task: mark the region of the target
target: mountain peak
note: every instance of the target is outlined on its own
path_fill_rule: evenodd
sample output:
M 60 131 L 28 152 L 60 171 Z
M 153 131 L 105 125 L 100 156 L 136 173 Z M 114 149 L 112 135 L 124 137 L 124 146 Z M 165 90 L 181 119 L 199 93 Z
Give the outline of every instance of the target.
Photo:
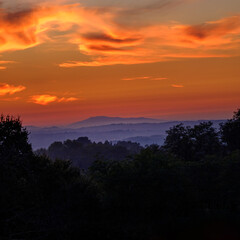
M 73 128 L 79 128 L 84 127 L 97 126 L 115 124 L 126 124 L 145 123 L 158 123 L 162 121 L 160 119 L 156 119 L 141 117 L 128 118 L 118 117 L 100 116 L 93 116 L 81 121 L 70 124 L 68 127 Z

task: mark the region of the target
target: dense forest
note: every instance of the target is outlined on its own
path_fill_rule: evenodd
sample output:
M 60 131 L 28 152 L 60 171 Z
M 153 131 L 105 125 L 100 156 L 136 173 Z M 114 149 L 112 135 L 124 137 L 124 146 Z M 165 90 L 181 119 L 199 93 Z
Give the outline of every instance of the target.
M 108 141 L 95 143 L 90 141 L 87 137 L 80 137 L 75 140 L 67 140 L 63 142 L 55 142 L 50 145 L 47 149 L 39 149 L 35 151 L 35 155 L 46 156 L 53 160 L 58 159 L 66 160 L 70 160 L 72 165 L 78 167 L 82 169 L 86 169 L 90 167 L 96 159 L 105 160 L 114 160 L 118 161 L 123 160 L 135 154 L 139 153 L 143 148 L 138 143 L 134 143 L 129 141 L 120 141 L 115 144 Z
M 184 239 L 231 240 L 239 239 L 240 205 L 240 109 L 233 114 L 233 118 L 220 125 L 219 131 L 214 129 L 211 122 L 202 123 L 193 127 L 187 127 L 180 124 L 169 129 L 163 146 L 152 145 L 141 149 L 137 144 L 124 142 L 114 145 L 107 142 L 99 145 L 91 142 L 86 138 L 80 138 L 76 140 L 53 144 L 47 150 L 34 153 L 28 141 L 28 132 L 22 125 L 20 119 L 8 116 L 1 116 L 0 125 L 0 238 L 5 240 L 28 239 L 46 239 L 57 240 L 77 239 L 154 240 Z M 80 155 L 86 150 L 90 160 L 84 166 L 80 166 L 81 155 L 77 159 L 76 155 Z M 71 162 L 76 161 L 74 167 Z

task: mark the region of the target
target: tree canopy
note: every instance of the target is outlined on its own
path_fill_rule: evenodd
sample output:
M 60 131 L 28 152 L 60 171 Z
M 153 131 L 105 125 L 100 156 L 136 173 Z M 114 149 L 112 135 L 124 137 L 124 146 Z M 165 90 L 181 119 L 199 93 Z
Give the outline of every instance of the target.
M 28 133 L 22 124 L 19 118 L 1 116 L 0 122 L 0 239 L 7 240 L 28 240 L 45 239 L 58 240 L 79 239 L 90 240 L 102 238 L 108 240 L 157 240 L 194 239 L 199 240 L 212 239 L 235 240 L 240 238 L 239 226 L 240 212 L 240 149 L 238 144 L 240 135 L 235 134 L 239 129 L 239 121 L 240 111 L 234 114 L 233 118 L 222 124 L 219 131 L 213 128 L 211 122 L 201 123 L 191 128 L 183 125 L 178 125 L 170 129 L 163 148 L 156 145 L 148 146 L 139 150 L 139 145 L 127 142 L 121 142 L 115 145 L 108 142 L 96 144 L 91 142 L 88 138 L 82 137 L 76 140 L 68 140 L 63 143 L 55 142 L 46 150 L 41 150 L 42 154 L 34 154 L 28 141 Z M 91 157 L 91 163 L 89 168 L 83 171 L 78 167 L 73 167 L 70 158 L 82 154 L 87 158 L 91 152 L 97 153 L 101 149 L 101 155 L 96 156 L 95 161 Z M 131 158 L 125 155 L 128 151 L 132 152 Z M 46 155 L 54 152 L 52 160 Z M 58 157 L 67 159 L 59 161 Z
M 235 112 L 234 113 L 233 118 L 228 120 L 227 122 L 221 125 L 221 134 L 222 140 L 226 145 L 229 151 L 240 149 L 240 109 L 239 109 Z

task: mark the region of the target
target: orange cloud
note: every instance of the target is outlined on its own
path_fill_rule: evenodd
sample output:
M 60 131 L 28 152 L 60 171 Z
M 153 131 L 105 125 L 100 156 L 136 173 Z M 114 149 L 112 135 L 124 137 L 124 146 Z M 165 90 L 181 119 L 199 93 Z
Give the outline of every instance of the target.
M 26 89 L 26 87 L 20 85 L 18 86 L 11 85 L 4 83 L 0 83 L 0 96 L 7 95 L 5 94 L 10 94 L 10 95 L 14 94 L 18 92 L 20 92 Z
M 158 78 L 153 78 L 149 80 L 159 81 L 163 80 L 167 80 L 169 78 L 161 77 L 156 77 Z
M 56 96 L 52 95 L 44 94 L 46 95 L 35 95 L 30 98 L 30 102 L 32 102 L 36 104 L 44 105 L 48 105 L 49 103 L 58 102 L 68 102 L 77 101 L 78 99 L 79 98 L 72 97 L 66 98 L 64 97 L 60 98 Z
M 195 58 L 218 57 L 226 57 L 239 55 L 235 50 L 240 48 L 240 42 L 239 38 L 240 32 L 240 16 L 232 16 L 234 17 L 225 18 L 215 22 L 206 22 L 203 27 L 183 25 L 176 23 L 166 24 L 162 25 L 146 26 L 133 29 L 127 27 L 124 29 L 118 26 L 105 30 L 99 28 L 99 34 L 81 35 L 73 36 L 74 42 L 79 45 L 79 50 L 83 53 L 91 57 L 91 61 L 69 61 L 58 65 L 61 67 L 94 66 L 99 66 L 119 64 L 131 64 L 150 63 L 164 61 L 168 61 L 175 58 Z M 229 50 L 226 54 L 223 50 Z
M 72 97 L 67 98 L 63 97 L 59 99 L 58 98 L 58 102 L 70 102 L 80 100 L 78 98 Z
M 0 101 L 10 102 L 19 100 L 21 98 L 19 97 L 15 97 L 13 98 L 1 98 Z
M 185 86 L 181 85 L 173 84 L 171 86 L 175 88 L 183 88 Z
M 9 63 L 15 63 L 12 61 L 0 61 L 0 70 L 4 70 L 8 67 L 4 66 L 1 65 L 11 64 Z
M 219 38 L 223 41 L 222 37 L 227 38 L 228 40 L 233 37 L 229 35 L 235 35 L 240 33 L 240 16 L 233 16 L 231 17 L 226 18 L 216 21 L 208 22 L 200 25 L 190 26 L 185 28 L 185 31 L 188 36 L 198 41 L 203 41 L 203 42 L 212 38 L 215 38 L 213 39 Z
M 34 95 L 33 97 L 32 95 L 30 102 L 32 102 L 36 104 L 45 105 L 50 104 L 48 103 L 55 102 L 57 100 L 57 96 L 47 95 Z
M 91 8 L 83 7 L 77 3 L 70 5 L 49 6 L 45 5 L 28 10 L 10 13 L 2 9 L 0 12 L 0 52 L 12 50 L 20 50 L 35 46 L 48 41 L 57 41 L 53 32 L 60 32 L 69 43 L 78 45 L 79 51 L 89 57 L 89 61 L 67 61 L 59 64 L 60 67 L 95 66 L 99 66 L 121 64 L 136 64 L 166 61 L 177 58 L 225 57 L 239 55 L 236 50 L 240 48 L 240 15 L 229 17 L 195 26 L 185 25 L 176 22 L 143 26 L 135 26 L 119 24 L 118 19 L 130 13 L 118 8 Z M 134 12 L 137 14 L 154 9 L 156 5 L 152 5 Z M 158 9 L 164 8 L 169 5 L 160 3 Z
M 143 80 L 151 78 L 152 77 L 144 76 L 142 77 L 138 77 L 128 78 L 124 78 L 120 80 L 126 81 L 139 80 Z
M 135 77 L 127 78 L 123 78 L 120 80 L 127 81 L 142 80 L 147 80 L 145 79 L 156 81 L 161 80 L 165 80 L 168 78 L 162 77 L 154 77 L 148 76 L 145 76 L 141 77 Z
M 75 25 L 78 29 L 93 29 L 96 22 L 101 25 L 110 18 L 110 12 L 99 11 L 93 8 L 91 9 L 82 7 L 78 4 L 73 4 L 71 5 L 54 5 L 50 6 L 44 5 L 29 9 L 16 12 L 8 12 L 4 9 L 0 9 L 0 52 L 12 50 L 20 50 L 36 46 L 47 41 L 54 41 L 54 39 L 49 36 L 49 32 L 53 31 L 57 31 L 61 32 L 69 30 Z

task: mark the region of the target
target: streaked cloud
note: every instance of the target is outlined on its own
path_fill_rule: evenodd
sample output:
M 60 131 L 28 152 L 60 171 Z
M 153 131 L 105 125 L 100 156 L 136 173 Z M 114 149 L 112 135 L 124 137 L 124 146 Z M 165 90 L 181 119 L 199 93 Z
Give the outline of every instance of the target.
M 132 16 L 146 13 L 150 13 L 154 11 L 157 11 L 171 8 L 176 6 L 184 2 L 188 1 L 190 0 L 160 0 L 162 1 L 157 1 L 146 5 L 133 8 L 127 9 L 125 9 L 121 11 L 121 15 L 126 16 Z
M 127 81 L 142 80 L 150 80 L 157 81 L 162 80 L 166 80 L 169 78 L 163 77 L 158 77 L 144 76 L 138 76 L 140 77 L 135 77 L 123 78 L 120 80 Z
M 140 80 L 150 79 L 152 77 L 146 76 L 142 76 L 144 77 L 139 77 L 125 78 L 124 78 L 120 80 L 127 81 Z
M 13 97 L 9 98 L 1 98 L 0 101 L 9 102 L 17 101 L 18 100 L 22 98 L 19 97 Z
M 83 7 L 79 4 L 65 5 L 45 5 L 47 4 L 27 10 L 15 12 L 0 11 L 0 52 L 12 50 L 20 50 L 36 46 L 42 43 L 52 41 L 57 41 L 53 32 L 57 32 L 63 34 L 67 42 L 78 46 L 79 51 L 89 57 L 89 61 L 74 61 L 70 60 L 59 64 L 60 67 L 68 68 L 82 66 L 99 66 L 121 64 L 133 64 L 150 63 L 163 61 L 167 61 L 178 58 L 195 58 L 218 57 L 236 56 L 240 55 L 236 50 L 240 48 L 240 15 L 233 16 L 221 19 L 217 21 L 206 22 L 201 25 L 185 25 L 177 22 L 173 22 L 158 24 L 133 26 L 124 24 L 119 24 L 118 18 L 129 12 L 119 8 L 109 8 Z M 137 10 L 134 14 L 138 14 L 158 8 L 161 9 L 177 3 L 179 1 L 162 1 L 159 3 L 147 6 Z M 2 70 L 6 67 L 2 65 Z
M 171 86 L 175 88 L 183 88 L 185 86 L 177 84 L 172 84 Z
M 78 98 L 73 97 L 69 97 L 67 98 L 64 97 L 60 98 L 56 101 L 61 102 L 71 102 L 79 100 Z
M 79 100 L 78 98 L 72 97 L 63 97 L 59 98 L 58 96 L 45 94 L 43 95 L 37 95 L 31 96 L 31 97 L 29 101 L 30 102 L 37 104 L 43 105 L 47 105 L 54 102 L 59 102 L 57 103 L 64 102 L 70 102 Z
M 5 65 L 10 64 L 15 62 L 13 61 L 0 61 L 0 70 L 4 70 L 7 69 L 7 66 Z
M 235 51 L 240 47 L 240 16 L 232 16 L 234 17 L 225 18 L 218 21 L 204 23 L 202 28 L 198 26 L 183 25 L 175 22 L 166 24 L 161 24 L 149 26 L 141 26 L 138 28 L 127 28 L 123 29 L 119 27 L 105 30 L 101 29 L 98 37 L 86 38 L 81 35 L 76 36 L 74 42 L 79 45 L 79 50 L 90 57 L 91 61 L 68 61 L 59 65 L 61 67 L 94 66 L 99 66 L 119 64 L 137 64 L 158 62 L 181 58 L 211 58 L 236 56 L 240 54 Z
M 20 92 L 26 89 L 26 87 L 21 85 L 18 86 L 10 85 L 6 83 L 0 83 L 0 96 L 7 95 L 7 94 L 11 95 L 16 93 L 19 92 Z
M 236 16 L 234 16 L 222 19 L 217 21 L 207 22 L 203 24 L 199 25 L 189 26 L 185 28 L 186 35 L 197 41 L 204 42 L 210 41 L 209 44 L 213 44 L 212 43 L 209 39 L 214 40 L 220 39 L 218 40 L 222 43 L 228 43 L 229 40 L 235 35 L 240 33 L 240 15 Z M 219 43 L 218 41 L 217 44 Z
M 155 78 L 151 78 L 150 80 L 156 81 L 167 80 L 169 78 L 163 77 L 157 77 Z

